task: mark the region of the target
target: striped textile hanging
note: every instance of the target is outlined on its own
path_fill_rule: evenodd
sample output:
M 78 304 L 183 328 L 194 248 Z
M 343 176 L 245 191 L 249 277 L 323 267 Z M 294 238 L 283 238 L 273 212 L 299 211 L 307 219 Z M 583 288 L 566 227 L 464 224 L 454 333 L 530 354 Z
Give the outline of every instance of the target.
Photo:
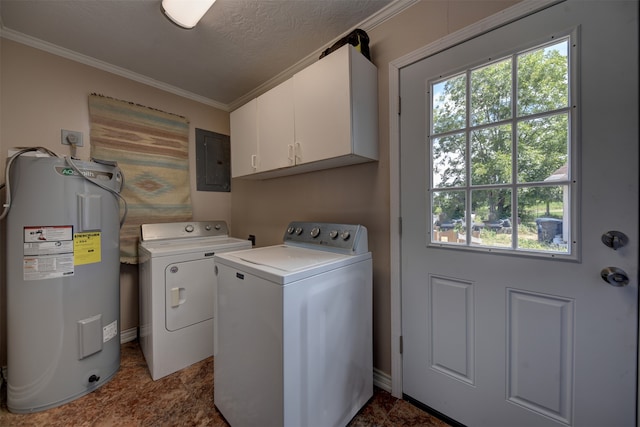
M 192 216 L 190 193 L 188 147 L 189 123 L 186 118 L 132 103 L 91 93 L 89 97 L 90 132 L 91 154 L 92 158 L 116 161 L 125 176 L 125 184 L 122 194 L 128 204 L 128 213 L 127 218 L 120 232 L 120 262 L 128 264 L 138 264 L 137 246 L 140 236 L 140 225 L 144 223 L 177 222 L 190 220 Z

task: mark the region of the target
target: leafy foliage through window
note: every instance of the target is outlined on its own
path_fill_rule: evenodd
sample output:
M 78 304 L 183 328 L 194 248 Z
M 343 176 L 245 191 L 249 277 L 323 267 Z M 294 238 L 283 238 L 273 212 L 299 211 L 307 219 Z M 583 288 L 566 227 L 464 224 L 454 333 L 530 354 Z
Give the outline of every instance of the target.
M 569 254 L 571 250 L 571 136 L 572 108 L 570 88 L 570 37 L 495 60 L 481 66 L 429 82 L 431 177 L 430 195 L 432 219 L 431 242 L 438 244 L 560 254 Z

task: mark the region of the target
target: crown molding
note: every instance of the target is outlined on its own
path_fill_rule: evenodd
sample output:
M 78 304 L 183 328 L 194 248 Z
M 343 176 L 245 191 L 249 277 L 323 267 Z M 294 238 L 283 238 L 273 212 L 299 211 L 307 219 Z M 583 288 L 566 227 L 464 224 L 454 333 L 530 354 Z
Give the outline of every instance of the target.
M 77 62 L 150 86 L 206 105 L 226 111 L 230 111 L 229 106 L 214 100 L 193 93 L 129 70 L 65 48 L 56 45 L 24 34 L 4 27 L 0 26 L 0 37 L 10 40 Z

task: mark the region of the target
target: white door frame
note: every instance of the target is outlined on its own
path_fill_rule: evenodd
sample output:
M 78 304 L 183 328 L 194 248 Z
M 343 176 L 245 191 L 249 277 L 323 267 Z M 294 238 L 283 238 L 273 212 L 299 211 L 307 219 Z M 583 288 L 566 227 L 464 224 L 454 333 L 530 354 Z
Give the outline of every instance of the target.
M 455 45 L 558 3 L 563 0 L 524 0 L 519 3 L 472 25 L 450 34 L 417 50 L 403 56 L 389 63 L 389 145 L 390 175 L 390 259 L 391 321 L 391 392 L 394 397 L 403 398 L 401 341 L 402 329 L 400 235 L 401 228 L 400 213 L 400 117 L 398 113 L 399 105 L 399 89 L 400 69 Z M 637 406 L 640 407 L 640 392 Z M 640 416 L 636 425 L 640 427 Z

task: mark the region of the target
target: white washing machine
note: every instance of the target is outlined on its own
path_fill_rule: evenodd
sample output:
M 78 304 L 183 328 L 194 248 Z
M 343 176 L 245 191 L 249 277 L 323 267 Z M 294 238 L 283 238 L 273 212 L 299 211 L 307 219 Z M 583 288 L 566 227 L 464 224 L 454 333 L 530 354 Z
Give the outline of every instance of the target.
M 223 221 L 205 221 L 201 222 L 146 224 L 141 226 L 142 237 L 139 247 L 139 292 L 140 344 L 152 378 L 156 380 L 213 355 L 215 346 L 214 329 L 217 279 L 214 273 L 214 254 L 222 252 L 251 248 L 251 241 L 229 237 L 227 224 Z
M 373 395 L 372 324 L 372 261 L 365 227 L 358 225 L 292 222 L 286 230 L 283 245 L 218 254 L 214 257 L 218 284 L 218 345 L 214 361 L 214 403 L 232 427 L 255 426 L 345 426 Z

